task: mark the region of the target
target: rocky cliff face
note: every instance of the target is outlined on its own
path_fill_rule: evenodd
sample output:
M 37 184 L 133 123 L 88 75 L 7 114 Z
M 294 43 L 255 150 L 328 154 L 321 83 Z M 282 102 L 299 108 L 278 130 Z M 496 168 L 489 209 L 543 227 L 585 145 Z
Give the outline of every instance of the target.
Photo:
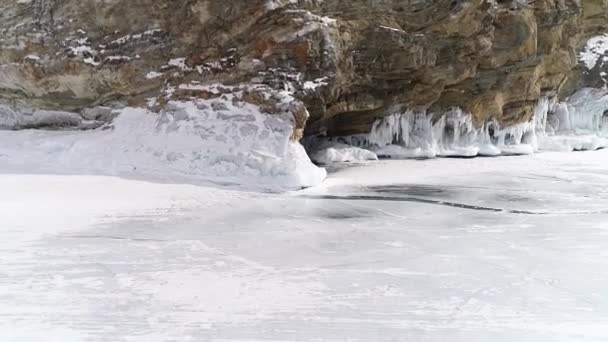
M 493 118 L 507 125 L 529 120 L 540 96 L 565 96 L 586 84 L 600 82 L 579 66 L 577 55 L 589 37 L 604 32 L 608 24 L 608 3 L 603 0 L 408 0 L 187 0 L 170 2 L 157 0 L 6 0 L 0 2 L 0 103 L 22 111 L 51 110 L 71 112 L 103 121 L 112 116 L 90 108 L 135 106 L 161 110 L 169 100 L 188 100 L 223 96 L 198 85 L 211 84 L 238 85 L 259 83 L 279 91 L 287 91 L 303 102 L 310 113 L 306 132 L 340 135 L 368 132 L 376 119 L 397 108 L 423 109 L 438 113 L 457 106 L 471 113 L 478 124 Z M 294 109 L 294 140 L 299 138 L 306 122 L 306 110 Z M 273 106 L 253 94 L 245 99 L 263 107 Z

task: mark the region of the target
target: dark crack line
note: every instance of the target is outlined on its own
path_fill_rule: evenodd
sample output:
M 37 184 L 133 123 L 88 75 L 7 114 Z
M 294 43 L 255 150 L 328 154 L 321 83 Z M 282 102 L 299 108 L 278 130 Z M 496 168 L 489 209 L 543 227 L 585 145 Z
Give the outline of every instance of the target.
M 93 235 L 72 235 L 68 236 L 66 235 L 62 235 L 58 237 L 60 237 L 64 238 L 79 239 L 99 239 L 122 240 L 134 241 L 141 242 L 139 241 L 148 242 L 166 242 L 167 240 L 154 239 L 144 238 L 133 238 L 113 236 Z
M 512 214 L 535 215 L 547 215 L 556 214 L 565 215 L 563 214 L 572 215 L 606 214 L 608 214 L 608 210 L 580 212 L 545 212 L 522 210 L 487 207 L 466 204 L 454 202 L 450 202 L 411 197 L 362 196 L 347 196 L 325 195 L 314 196 L 314 195 L 303 196 L 308 199 L 323 200 L 342 200 L 365 201 L 379 201 L 402 202 L 411 202 L 445 206 L 470 210 Z

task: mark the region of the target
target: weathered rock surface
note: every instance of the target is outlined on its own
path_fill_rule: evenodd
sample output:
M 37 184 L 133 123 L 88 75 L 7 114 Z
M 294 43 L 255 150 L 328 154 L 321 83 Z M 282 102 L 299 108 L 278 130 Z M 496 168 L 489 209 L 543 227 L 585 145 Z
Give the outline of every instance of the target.
M 0 103 L 10 107 L 78 112 L 86 119 L 97 116 L 86 108 L 136 106 L 160 109 L 171 99 L 191 99 L 210 95 L 196 90 L 193 84 L 219 83 L 228 85 L 259 83 L 290 92 L 304 102 L 311 115 L 307 127 L 309 133 L 327 132 L 330 136 L 368 132 L 374 120 L 399 107 L 427 109 L 439 113 L 455 105 L 471 113 L 479 124 L 493 118 L 506 125 L 529 120 L 539 96 L 565 96 L 592 81 L 579 65 L 577 55 L 588 38 L 608 28 L 608 3 L 603 0 L 538 0 L 534 1 L 476 0 L 226 0 L 187 0 L 170 2 L 157 0 L 20 0 L 0 2 Z M 296 127 L 298 133 L 304 128 L 306 116 L 303 110 Z

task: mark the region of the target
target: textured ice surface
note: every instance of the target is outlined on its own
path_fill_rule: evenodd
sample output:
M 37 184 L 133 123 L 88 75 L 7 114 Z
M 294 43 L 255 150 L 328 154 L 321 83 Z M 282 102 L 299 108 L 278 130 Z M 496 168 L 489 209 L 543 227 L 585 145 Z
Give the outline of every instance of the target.
M 159 184 L 95 176 L 0 175 L 0 341 L 360 341 L 501 342 L 608 341 L 608 213 L 608 150 L 574 153 L 546 153 L 520 157 L 383 161 L 333 173 L 323 187 L 281 195 L 240 192 L 173 184 Z
M 14 131 L 0 131 L 0 161 L 6 165 L 4 170 L 27 170 L 34 173 L 49 173 L 120 175 L 132 177 L 149 177 L 166 181 L 237 183 L 247 186 L 286 189 L 317 185 L 325 178 L 325 170 L 314 166 L 300 144 L 290 141 L 293 130 L 293 121 L 290 113 L 262 114 L 256 106 L 244 103 L 236 105 L 227 94 L 226 100 L 200 100 L 196 102 L 170 102 L 168 110 L 160 114 L 141 109 L 127 108 L 122 111 L 110 126 L 92 131 L 44 131 L 36 130 Z

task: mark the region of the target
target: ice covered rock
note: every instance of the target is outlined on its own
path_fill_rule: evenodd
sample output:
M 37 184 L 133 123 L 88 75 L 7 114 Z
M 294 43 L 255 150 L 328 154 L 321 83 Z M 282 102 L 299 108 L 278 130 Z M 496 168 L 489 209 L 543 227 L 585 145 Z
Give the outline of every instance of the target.
M 128 107 L 121 110 L 111 124 L 91 131 L 39 131 L 31 130 L 0 133 L 0 150 L 5 170 L 15 165 L 33 171 L 57 173 L 85 173 L 142 177 L 171 181 L 226 183 L 258 188 L 293 189 L 318 185 L 326 176 L 325 170 L 312 164 L 298 140 L 301 121 L 307 119 L 298 116 L 307 115 L 297 101 L 285 94 L 276 94 L 263 87 L 232 87 L 210 86 L 207 90 L 218 94 L 214 97 L 189 101 L 170 101 L 164 110 L 156 112 L 143 108 Z
M 19 118 L 17 113 L 10 107 L 5 105 L 0 105 L 0 130 L 5 129 L 13 129 L 18 126 L 19 122 Z
M 608 91 L 599 89 L 585 88 L 572 95 L 564 102 L 554 104 L 547 112 L 546 129 L 538 139 L 540 149 L 554 151 L 593 150 L 608 147 Z
M 89 120 L 109 122 L 115 117 L 117 113 L 111 108 L 107 107 L 98 106 L 96 107 L 91 107 L 85 108 L 81 111 L 81 115 L 84 119 Z
M 17 110 L 5 105 L 0 105 L 0 129 L 10 129 L 8 130 L 35 128 L 55 128 L 78 127 L 83 122 L 79 114 L 61 111 L 41 110 L 25 111 Z
M 545 97 L 539 99 L 534 109 L 533 116 L 528 121 L 504 127 L 494 119 L 479 126 L 475 125 L 473 115 L 455 107 L 446 113 L 432 113 L 411 110 L 396 113 L 380 118 L 375 121 L 369 134 L 351 136 L 342 138 L 353 145 L 374 151 L 379 157 L 400 158 L 465 157 L 531 154 L 540 151 L 563 151 L 594 150 L 608 146 L 608 90 L 585 88 L 572 95 L 564 102 L 558 102 Z
M 377 120 L 372 127 L 372 131 L 359 142 L 375 151 L 380 156 L 399 158 L 427 158 L 439 156 L 444 157 L 473 157 L 479 155 L 531 154 L 538 147 L 535 138 L 536 121 L 532 121 L 506 127 L 501 127 L 499 123 L 495 121 L 488 122 L 481 127 L 475 127 L 471 113 L 464 112 L 460 109 L 455 108 L 448 112 L 437 116 L 433 113 L 410 111 L 402 113 L 396 113 Z M 440 117 L 434 121 L 433 117 Z

